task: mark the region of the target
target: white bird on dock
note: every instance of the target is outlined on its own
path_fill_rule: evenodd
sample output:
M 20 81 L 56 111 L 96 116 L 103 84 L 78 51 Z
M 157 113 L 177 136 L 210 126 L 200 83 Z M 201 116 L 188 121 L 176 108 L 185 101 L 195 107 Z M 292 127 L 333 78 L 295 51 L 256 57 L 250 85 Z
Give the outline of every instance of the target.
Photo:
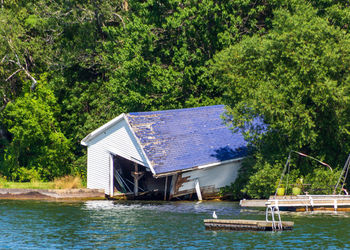
M 212 215 L 213 218 L 216 219 L 219 217 L 217 216 L 215 210 Z

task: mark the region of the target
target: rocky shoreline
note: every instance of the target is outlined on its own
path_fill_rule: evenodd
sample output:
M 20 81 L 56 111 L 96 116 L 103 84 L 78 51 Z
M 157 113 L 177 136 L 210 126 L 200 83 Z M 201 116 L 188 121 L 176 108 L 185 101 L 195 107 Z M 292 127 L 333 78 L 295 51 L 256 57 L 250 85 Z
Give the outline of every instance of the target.
M 61 200 L 59 201 L 66 200 L 84 200 L 101 199 L 105 199 L 105 195 L 104 190 L 100 189 L 88 189 L 84 188 L 80 189 L 16 189 L 0 188 L 0 199 L 28 200 Z

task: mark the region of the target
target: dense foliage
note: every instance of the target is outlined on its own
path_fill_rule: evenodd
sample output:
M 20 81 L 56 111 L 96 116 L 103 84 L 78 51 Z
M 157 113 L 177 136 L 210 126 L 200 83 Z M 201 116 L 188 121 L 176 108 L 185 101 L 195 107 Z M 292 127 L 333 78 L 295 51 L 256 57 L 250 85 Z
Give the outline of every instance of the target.
M 298 150 L 315 156 L 325 161 L 334 167 L 340 167 L 344 163 L 349 152 L 350 140 L 350 124 L 348 119 L 350 112 L 350 36 L 346 25 L 334 25 L 340 23 L 338 15 L 332 19 L 335 6 L 330 6 L 321 10 L 309 3 L 299 3 L 289 4 L 288 12 L 284 7 L 275 10 L 271 30 L 263 36 L 257 34 L 243 38 L 240 42 L 229 47 L 220 52 L 215 56 L 212 68 L 216 81 L 223 83 L 228 86 L 227 99 L 230 107 L 228 111 L 229 117 L 227 121 L 246 132 L 248 137 L 257 148 L 255 159 L 254 170 L 246 180 L 244 192 L 253 197 L 265 197 L 272 193 L 277 186 L 268 179 L 276 179 L 279 175 L 276 171 L 280 172 L 290 150 Z M 308 176 L 312 173 L 316 175 L 328 169 L 319 170 L 319 165 L 313 164 L 300 173 L 300 178 Z M 266 125 L 263 132 L 256 122 L 258 118 L 262 119 Z M 339 12 L 344 11 L 345 6 L 338 4 Z M 296 165 L 305 164 L 298 159 L 294 159 Z M 335 185 L 335 181 L 327 183 Z M 307 178 L 311 181 L 316 178 Z
M 47 180 L 70 173 L 86 176 L 86 153 L 80 145 L 80 140 L 91 131 L 122 112 L 191 107 L 223 103 L 228 105 L 228 115 L 233 118 L 226 121 L 244 130 L 256 150 L 235 186 L 236 194 L 257 197 L 267 196 L 275 186 L 275 175 L 279 176 L 286 156 L 291 149 L 310 153 L 338 167 L 342 164 L 350 148 L 349 140 L 349 95 L 350 41 L 348 30 L 350 12 L 347 1 L 259 1 L 245 0 L 233 1 L 127 0 L 107 1 L 97 0 L 61 1 L 33 0 L 19 1 L 0 1 L 0 173 L 10 179 L 23 181 L 35 178 Z M 267 126 L 263 135 L 251 124 L 258 116 Z M 314 165 L 311 170 L 299 174 L 305 178 L 320 166 Z

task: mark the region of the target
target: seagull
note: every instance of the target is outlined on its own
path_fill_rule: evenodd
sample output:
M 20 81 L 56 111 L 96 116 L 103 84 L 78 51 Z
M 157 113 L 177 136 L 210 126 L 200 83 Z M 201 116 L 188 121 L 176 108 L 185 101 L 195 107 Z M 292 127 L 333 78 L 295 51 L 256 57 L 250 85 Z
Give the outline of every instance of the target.
M 216 219 L 218 218 L 215 211 L 214 211 L 212 215 L 213 218 Z

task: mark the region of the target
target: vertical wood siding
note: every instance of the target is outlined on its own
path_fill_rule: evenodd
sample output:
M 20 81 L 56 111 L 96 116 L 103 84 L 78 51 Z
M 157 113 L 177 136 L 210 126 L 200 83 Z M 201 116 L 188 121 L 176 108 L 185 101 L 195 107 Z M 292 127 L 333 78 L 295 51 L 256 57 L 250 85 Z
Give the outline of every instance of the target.
M 105 131 L 89 142 L 88 149 L 87 179 L 87 188 L 95 188 L 104 189 L 106 194 L 110 196 L 109 185 L 109 177 L 110 173 L 109 160 L 109 155 L 112 153 L 117 154 L 123 157 L 136 160 L 134 161 L 142 162 L 147 167 L 147 162 L 144 155 L 143 156 L 142 151 L 124 119 Z

